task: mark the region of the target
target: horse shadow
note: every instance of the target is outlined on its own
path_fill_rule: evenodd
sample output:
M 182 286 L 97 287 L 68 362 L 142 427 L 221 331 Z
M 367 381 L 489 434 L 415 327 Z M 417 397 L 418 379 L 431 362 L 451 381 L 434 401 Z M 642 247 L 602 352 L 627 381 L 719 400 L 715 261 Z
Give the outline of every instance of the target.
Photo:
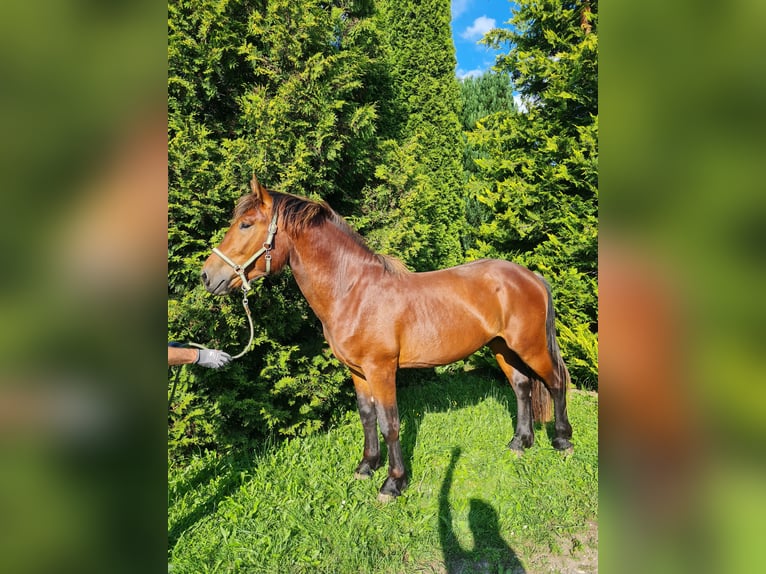
M 477 405 L 489 397 L 493 397 L 505 406 L 509 416 L 515 424 L 517 416 L 516 396 L 507 380 L 501 372 L 486 368 L 482 368 L 469 372 L 443 372 L 438 374 L 432 370 L 403 370 L 398 373 L 398 399 L 400 415 L 404 423 L 400 438 L 404 463 L 411 480 L 417 480 L 417 471 L 412 464 L 423 412 L 445 412 Z M 498 512 L 487 501 L 476 498 L 469 499 L 468 523 L 475 543 L 472 549 L 463 548 L 454 531 L 449 496 L 452 487 L 454 471 L 461 453 L 460 447 L 454 447 L 439 494 L 438 528 L 444 563 L 447 574 L 459 574 L 471 572 L 506 572 L 510 574 L 526 574 L 526 569 L 514 551 L 500 535 Z M 550 440 L 555 436 L 554 423 L 534 423 L 535 433 L 546 432 Z M 499 441 L 510 442 L 513 436 L 497 437 Z M 433 388 L 438 385 L 439 393 L 433 392 Z M 383 451 L 386 442 L 382 442 Z
M 461 452 L 459 447 L 454 447 L 451 458 L 439 495 L 439 520 L 438 529 L 447 574 L 458 574 L 466 572 L 496 572 L 501 566 L 503 571 L 515 574 L 526 574 L 526 570 L 516 554 L 500 535 L 497 511 L 488 502 L 474 498 L 470 499 L 468 521 L 475 545 L 472 550 L 462 548 L 452 526 L 452 516 L 449 500 L 449 493 L 452 485 L 454 470 Z

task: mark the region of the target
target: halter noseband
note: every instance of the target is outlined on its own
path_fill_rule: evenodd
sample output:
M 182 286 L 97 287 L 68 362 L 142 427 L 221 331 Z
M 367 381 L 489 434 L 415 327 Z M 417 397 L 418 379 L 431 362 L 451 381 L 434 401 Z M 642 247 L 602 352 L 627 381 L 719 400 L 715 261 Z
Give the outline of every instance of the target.
M 278 214 L 275 208 L 271 222 L 268 228 L 268 236 L 262 247 L 249 258 L 246 262 L 241 265 L 237 264 L 217 248 L 213 248 L 212 252 L 219 256 L 225 262 L 232 267 L 241 280 L 243 293 L 247 293 L 250 290 L 251 286 L 246 277 L 245 270 L 260 257 L 265 254 L 266 275 L 270 274 L 271 266 L 271 254 L 273 239 L 277 231 L 277 216 Z

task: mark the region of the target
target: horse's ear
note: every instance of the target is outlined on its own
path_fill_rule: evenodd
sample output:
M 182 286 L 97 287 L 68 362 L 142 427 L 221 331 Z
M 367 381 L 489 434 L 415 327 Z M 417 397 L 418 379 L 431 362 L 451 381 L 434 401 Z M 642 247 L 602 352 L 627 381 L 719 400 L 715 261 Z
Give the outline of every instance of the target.
M 250 182 L 250 187 L 253 194 L 260 199 L 263 205 L 268 209 L 270 209 L 272 205 L 272 198 L 268 191 L 265 187 L 261 185 L 254 173 Z

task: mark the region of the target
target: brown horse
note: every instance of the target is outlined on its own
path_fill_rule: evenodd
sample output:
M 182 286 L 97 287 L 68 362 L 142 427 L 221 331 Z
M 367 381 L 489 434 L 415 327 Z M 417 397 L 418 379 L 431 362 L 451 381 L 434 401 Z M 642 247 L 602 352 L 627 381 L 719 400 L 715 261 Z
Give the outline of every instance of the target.
M 399 438 L 399 421 L 395 382 L 397 368 L 441 366 L 463 358 L 488 344 L 517 396 L 518 413 L 515 434 L 508 448 L 520 452 L 534 443 L 533 413 L 537 421 L 550 421 L 550 398 L 541 381 L 552 395 L 556 421 L 553 445 L 558 450 L 570 451 L 572 430 L 566 411 L 566 391 L 570 379 L 556 339 L 550 286 L 538 275 L 516 264 L 499 260 L 482 260 L 439 271 L 413 273 L 397 260 L 372 252 L 361 237 L 326 204 L 287 194 L 267 191 L 254 177 L 250 184 L 252 192 L 241 199 L 235 209 L 232 225 L 218 247 L 204 264 L 201 276 L 207 290 L 216 295 L 226 294 L 289 264 L 300 289 L 323 326 L 324 334 L 335 356 L 350 368 L 364 434 L 363 457 L 354 474 L 359 478 L 369 477 L 381 465 L 376 421 L 386 441 L 389 455 L 389 475 L 380 490 L 380 500 L 398 496 L 408 483 Z

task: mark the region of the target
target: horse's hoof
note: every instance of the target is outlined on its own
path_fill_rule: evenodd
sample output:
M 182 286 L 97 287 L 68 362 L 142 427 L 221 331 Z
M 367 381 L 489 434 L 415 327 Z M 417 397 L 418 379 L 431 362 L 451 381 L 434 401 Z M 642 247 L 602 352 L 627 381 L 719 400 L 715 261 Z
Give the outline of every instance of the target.
M 525 445 L 523 440 L 517 436 L 516 436 L 508 443 L 507 447 L 512 455 L 516 458 L 520 457 L 524 454 L 525 450 Z
M 388 476 L 380 489 L 378 496 L 378 501 L 382 503 L 387 503 L 396 499 L 407 486 L 407 477 L 403 476 L 398 478 Z
M 363 460 L 356 468 L 354 474 L 354 478 L 358 480 L 363 480 L 371 478 L 373 476 L 374 470 L 378 468 L 378 465 L 374 464 L 372 465 L 368 462 Z
M 560 452 L 567 457 L 572 455 L 574 453 L 574 449 L 573 446 L 569 446 L 569 447 L 562 450 Z
M 396 495 L 380 492 L 377 497 L 378 502 L 385 504 L 387 504 L 395 501 L 397 497 Z
M 572 443 L 568 439 L 556 437 L 552 443 L 554 448 L 559 451 L 570 456 L 574 451 Z
M 524 436 L 516 434 L 511 441 L 507 444 L 507 448 L 512 451 L 515 451 L 520 454 L 524 453 L 526 449 L 531 448 L 534 444 L 534 435 L 528 436 Z

